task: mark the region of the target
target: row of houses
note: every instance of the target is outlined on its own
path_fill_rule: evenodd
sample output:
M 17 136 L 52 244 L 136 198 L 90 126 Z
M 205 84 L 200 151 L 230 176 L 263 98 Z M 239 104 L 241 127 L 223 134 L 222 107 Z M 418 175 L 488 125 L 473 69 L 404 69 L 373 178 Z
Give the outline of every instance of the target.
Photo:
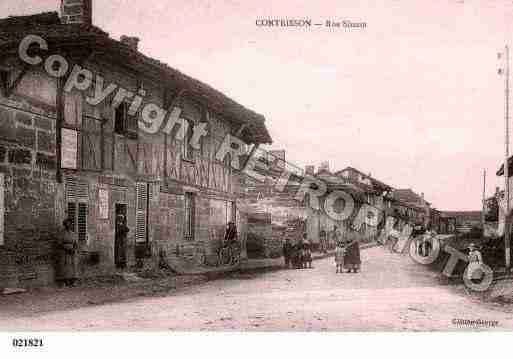
M 80 269 L 82 277 L 106 274 L 129 268 L 152 268 L 163 265 L 179 268 L 216 265 L 216 255 L 228 221 L 236 221 L 244 244 L 247 219 L 238 202 L 241 197 L 240 173 L 232 167 L 230 153 L 220 160 L 214 155 L 228 134 L 243 141 L 241 152 L 272 141 L 263 116 L 237 103 L 213 88 L 139 52 L 138 38 L 126 36 L 117 41 L 94 25 L 91 0 L 62 0 L 60 17 L 57 12 L 5 18 L 0 23 L 0 287 L 26 287 L 46 285 L 54 281 L 54 241 L 65 218 L 71 218 L 80 243 Z M 140 129 L 141 112 L 131 113 L 130 102 L 117 100 L 114 92 L 101 104 L 93 106 L 87 98 L 112 82 L 135 94 L 144 94 L 144 100 L 164 109 L 181 108 L 180 121 L 168 132 L 150 134 Z M 75 64 L 102 76 L 103 83 L 85 91 L 65 91 L 66 79 Z M 37 35 L 46 41 L 48 49 L 35 46 L 28 49 L 28 55 L 44 59 L 40 64 L 30 65 L 20 59 L 18 46 L 27 35 Z M 125 218 L 129 229 L 128 238 L 120 245 L 117 228 L 119 216 Z M 196 147 L 192 146 L 192 128 L 203 123 L 207 131 Z M 61 77 L 54 75 L 62 69 L 56 59 L 57 55 L 69 62 L 69 71 Z M 45 61 L 52 54 L 54 62 Z
M 295 179 L 289 181 L 286 188 L 278 190 L 275 186 L 275 178 L 286 165 L 285 151 L 270 151 L 262 155 L 261 161 L 266 163 L 264 173 L 269 176 L 267 182 L 260 182 L 245 178 L 245 200 L 250 205 L 249 218 L 254 215 L 267 220 L 267 227 L 260 220 L 256 226 L 251 219 L 247 234 L 263 246 L 275 246 L 291 231 L 297 238 L 306 233 L 307 239 L 317 247 L 324 237 L 328 239 L 336 227 L 343 235 L 348 231 L 355 230 L 351 226 L 362 205 L 366 205 L 377 208 L 379 213 L 383 214 L 378 220 L 379 226 L 366 226 L 365 223 L 357 229 L 363 242 L 369 242 L 375 240 L 379 230 L 383 227 L 385 216 L 392 216 L 397 219 L 395 226 L 399 231 L 407 224 L 419 227 L 430 228 L 438 233 L 456 233 L 456 222 L 453 216 L 437 210 L 424 197 L 423 192 L 419 195 L 411 189 L 397 189 L 373 177 L 370 173 L 366 173 L 353 167 L 349 167 L 336 171 L 330 171 L 329 163 L 323 162 L 316 171 L 315 166 L 310 165 L 296 172 Z M 354 201 L 355 208 L 350 217 L 339 221 L 326 213 L 323 204 L 333 191 L 342 191 L 350 194 Z M 308 205 L 307 200 L 299 201 L 295 200 L 295 196 L 305 176 L 312 176 L 321 180 L 326 184 L 327 192 L 319 198 L 319 208 L 315 209 Z M 341 212 L 344 207 L 344 202 L 335 202 L 335 212 Z M 267 228 L 264 236 L 261 230 Z

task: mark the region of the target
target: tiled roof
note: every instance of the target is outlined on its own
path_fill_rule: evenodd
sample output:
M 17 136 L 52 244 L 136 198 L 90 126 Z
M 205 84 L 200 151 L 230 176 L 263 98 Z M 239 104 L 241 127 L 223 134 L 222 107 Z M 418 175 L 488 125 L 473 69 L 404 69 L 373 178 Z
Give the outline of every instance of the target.
M 394 189 L 393 194 L 394 198 L 399 200 L 403 202 L 417 204 L 417 205 L 421 205 L 424 203 L 424 199 L 420 196 L 410 189 Z M 426 201 L 426 203 L 428 203 L 429 204 L 430 203 Z
M 206 102 L 212 109 L 221 114 L 228 120 L 242 124 L 246 124 L 247 128 L 241 137 L 247 142 L 254 143 L 271 144 L 272 140 L 266 127 L 264 116 L 246 108 L 210 86 L 183 73 L 155 59 L 149 57 L 121 42 L 110 38 L 108 34 L 97 27 L 79 24 L 61 24 L 57 12 L 29 16 L 11 17 L 0 20 L 0 50 L 6 50 L 17 46 L 22 39 L 29 34 L 43 36 L 50 46 L 54 45 L 69 46 L 78 45 L 89 46 L 95 49 L 107 50 L 115 58 L 122 60 L 125 66 L 141 66 L 148 67 L 157 72 L 162 79 L 172 84 L 177 84 L 181 87 L 180 91 L 184 90 L 188 93 Z
M 368 178 L 373 184 L 383 188 L 386 189 L 392 189 L 392 187 L 386 184 L 367 174 L 366 174 L 359 170 L 353 167 L 349 166 L 337 172 L 334 174 L 338 175 L 344 171 L 349 170 L 355 171 L 365 178 Z

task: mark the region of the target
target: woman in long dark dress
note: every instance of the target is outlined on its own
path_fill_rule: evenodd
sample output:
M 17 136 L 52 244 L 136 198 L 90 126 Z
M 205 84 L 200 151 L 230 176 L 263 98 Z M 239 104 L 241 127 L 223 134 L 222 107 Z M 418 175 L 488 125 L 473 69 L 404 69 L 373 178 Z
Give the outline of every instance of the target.
M 361 264 L 360 251 L 358 237 L 358 233 L 349 229 L 346 240 L 347 242 L 345 247 L 344 262 L 344 268 L 349 272 L 353 271 L 355 274 L 360 268 Z
M 58 252 L 57 257 L 56 280 L 61 284 L 70 286 L 74 286 L 78 276 L 78 252 L 79 246 L 77 236 L 72 231 L 72 226 L 73 222 L 69 219 L 65 219 L 63 223 L 63 229 L 59 235 L 57 245 Z

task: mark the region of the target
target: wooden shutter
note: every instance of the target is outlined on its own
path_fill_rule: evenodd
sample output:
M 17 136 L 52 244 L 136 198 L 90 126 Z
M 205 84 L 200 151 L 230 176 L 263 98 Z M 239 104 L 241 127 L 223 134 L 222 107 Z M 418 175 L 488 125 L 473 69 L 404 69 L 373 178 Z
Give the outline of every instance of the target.
M 74 128 L 80 128 L 82 123 L 82 97 L 81 93 L 77 92 L 67 93 L 64 100 L 64 121 L 66 126 L 70 126 Z
M 86 170 L 94 170 L 98 171 L 102 169 L 102 136 L 101 121 L 90 117 L 84 117 L 83 122 L 83 127 L 81 132 L 82 150 L 82 168 Z
M 88 185 L 87 181 L 83 180 L 73 177 L 66 177 L 66 195 L 68 202 L 73 201 L 79 201 L 87 203 L 89 200 Z
M 83 241 L 87 240 L 87 228 L 88 208 L 88 204 L 86 203 L 78 203 L 77 229 L 78 233 L 78 239 Z
M 76 217 L 77 213 L 76 206 L 76 202 L 68 202 L 67 210 L 68 216 L 67 218 L 71 219 L 72 223 L 72 231 L 75 232 L 76 224 Z
M 195 218 L 194 214 L 195 210 L 194 195 L 193 193 L 186 193 L 184 200 L 185 213 L 184 230 L 184 238 L 187 240 L 194 240 L 194 230 L 195 226 L 194 224 Z
M 68 218 L 72 219 L 73 225 L 72 227 L 74 232 L 78 233 L 78 240 L 87 240 L 88 216 L 89 190 L 88 183 L 87 181 L 72 177 L 67 177 L 65 181 L 66 191 L 66 198 L 68 214 Z
M 136 186 L 136 242 L 140 243 L 147 242 L 147 215 L 148 193 L 148 187 L 147 183 L 137 183 Z

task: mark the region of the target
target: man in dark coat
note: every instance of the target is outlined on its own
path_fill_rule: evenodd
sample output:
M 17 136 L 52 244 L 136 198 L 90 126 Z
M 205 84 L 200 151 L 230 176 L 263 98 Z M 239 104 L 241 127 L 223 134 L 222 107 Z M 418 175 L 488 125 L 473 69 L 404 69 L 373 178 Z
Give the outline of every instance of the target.
M 291 263 L 292 249 L 292 244 L 290 240 L 290 238 L 286 238 L 286 239 L 283 245 L 283 254 L 285 262 L 285 266 L 287 269 L 289 268 Z
M 118 267 L 125 268 L 127 260 L 126 257 L 126 249 L 127 235 L 129 231 L 127 224 L 126 217 L 120 213 L 117 217 L 115 242 L 116 250 L 115 252 L 117 256 L 116 263 Z

